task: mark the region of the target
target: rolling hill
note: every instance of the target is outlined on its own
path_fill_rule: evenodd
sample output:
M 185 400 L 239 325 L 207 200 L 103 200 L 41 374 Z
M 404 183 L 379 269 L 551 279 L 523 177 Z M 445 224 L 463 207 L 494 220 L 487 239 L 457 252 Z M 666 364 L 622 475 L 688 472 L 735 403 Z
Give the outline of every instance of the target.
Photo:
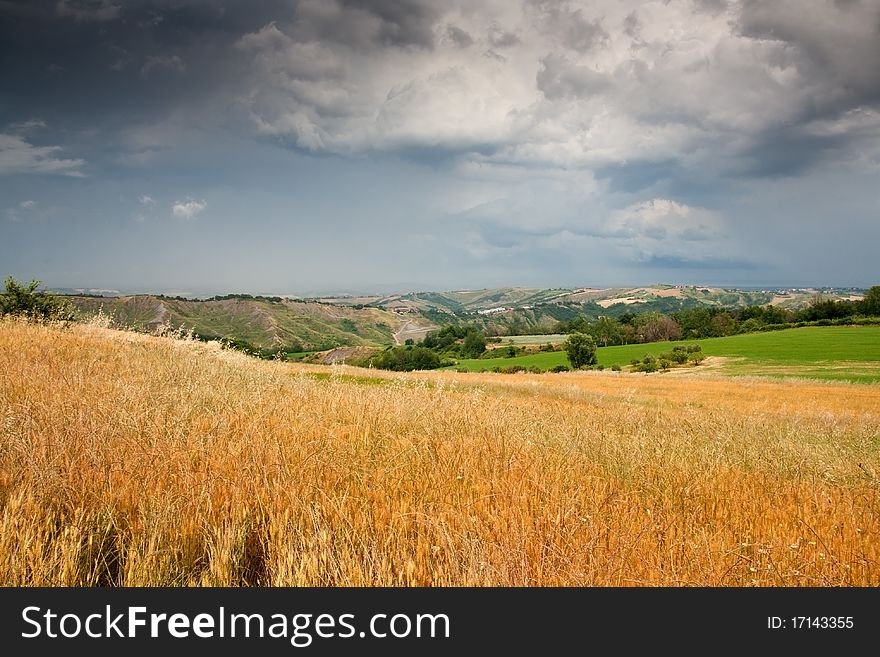
M 161 325 L 191 329 L 201 337 L 212 339 L 228 338 L 240 340 L 260 349 L 282 348 L 291 351 L 308 351 L 328 349 L 340 346 L 377 346 L 395 344 L 395 333 L 410 328 L 408 335 L 426 332 L 432 325 L 418 317 L 404 317 L 380 308 L 355 308 L 324 303 L 262 298 L 229 298 L 210 300 L 193 300 L 145 295 L 115 297 L 68 296 L 78 310 L 88 313 L 103 312 L 112 317 L 114 325 L 151 332 Z
M 301 299 L 231 295 L 204 300 L 156 295 L 99 296 L 75 293 L 67 297 L 84 313 L 95 313 L 102 309 L 121 327 L 151 332 L 161 325 L 191 329 L 202 337 L 239 339 L 261 350 L 316 351 L 339 347 L 383 346 L 421 338 L 431 329 L 447 324 L 465 322 L 479 327 L 489 335 L 516 335 L 554 332 L 558 321 L 569 321 L 583 314 L 589 317 L 656 311 L 667 313 L 694 307 L 736 307 L 768 304 L 793 309 L 805 306 L 818 296 L 835 300 L 860 298 L 862 290 L 825 288 L 773 289 L 752 291 L 709 287 L 658 285 L 632 288 L 530 288 L 508 287 L 468 291 L 422 292 L 376 296 L 342 296 Z

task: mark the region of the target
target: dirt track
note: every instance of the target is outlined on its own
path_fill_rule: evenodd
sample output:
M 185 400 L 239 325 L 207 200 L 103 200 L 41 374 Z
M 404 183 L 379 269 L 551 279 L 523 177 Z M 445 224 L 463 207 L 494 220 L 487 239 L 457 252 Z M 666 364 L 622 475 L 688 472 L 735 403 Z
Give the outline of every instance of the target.
M 412 339 L 416 341 L 423 339 L 428 332 L 437 327 L 429 326 L 421 326 L 413 320 L 408 320 L 397 330 L 393 334 L 396 344 L 402 344 L 408 339 Z

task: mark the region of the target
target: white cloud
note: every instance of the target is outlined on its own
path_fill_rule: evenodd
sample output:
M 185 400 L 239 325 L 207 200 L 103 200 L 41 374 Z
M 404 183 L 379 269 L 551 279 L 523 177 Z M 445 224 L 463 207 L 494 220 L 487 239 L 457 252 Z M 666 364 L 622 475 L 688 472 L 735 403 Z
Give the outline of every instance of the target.
M 373 14 L 354 15 L 341 2 L 300 4 L 296 21 L 271 23 L 241 38 L 236 47 L 253 62 L 252 88 L 241 97 L 260 133 L 286 137 L 300 148 L 344 154 L 406 149 L 432 149 L 486 162 L 590 168 L 675 160 L 699 169 L 709 160 L 730 161 L 765 142 L 765 136 L 781 127 L 796 126 L 814 107 L 852 109 L 854 89 L 866 95 L 880 80 L 873 53 L 880 54 L 875 28 L 880 20 L 877 3 L 812 2 L 807 11 L 798 2 L 777 11 L 775 3 L 702 3 L 691 0 L 643 1 L 484 3 L 463 9 L 456 3 L 433 3 L 433 47 L 374 45 L 380 27 Z M 344 22 L 351 39 L 333 41 L 331 27 Z
M 9 208 L 5 211 L 10 221 L 16 222 L 21 221 L 27 213 L 36 207 L 36 201 L 28 199 L 20 202 L 14 207 Z
M 612 214 L 608 222 L 606 235 L 641 260 L 663 257 L 697 261 L 732 255 L 724 251 L 730 246 L 720 247 L 725 242 L 726 232 L 723 218 L 720 214 L 704 208 L 694 207 L 668 199 L 659 198 L 633 204 Z
M 141 205 L 145 207 L 151 207 L 156 205 L 155 199 L 148 195 L 144 194 L 144 195 L 140 196 L 138 200 Z
M 170 56 L 151 56 L 147 58 L 140 71 L 141 77 L 147 79 L 156 70 L 166 69 L 178 73 L 182 73 L 186 71 L 186 64 L 180 57 L 176 55 Z
M 42 129 L 47 127 L 46 121 L 38 118 L 32 118 L 25 121 L 16 123 L 10 124 L 9 129 L 17 133 L 26 133 L 38 129 Z
M 57 153 L 62 150 L 60 146 L 35 146 L 24 140 L 21 136 L 10 134 L 0 133 L 0 175 L 7 174 L 57 174 L 76 177 L 83 177 L 84 173 L 80 170 L 86 163 L 81 159 L 66 159 L 57 157 Z
M 188 199 L 184 201 L 176 201 L 172 206 L 172 213 L 174 217 L 185 219 L 187 220 L 192 219 L 202 212 L 207 208 L 207 202 L 204 200 L 198 200 Z

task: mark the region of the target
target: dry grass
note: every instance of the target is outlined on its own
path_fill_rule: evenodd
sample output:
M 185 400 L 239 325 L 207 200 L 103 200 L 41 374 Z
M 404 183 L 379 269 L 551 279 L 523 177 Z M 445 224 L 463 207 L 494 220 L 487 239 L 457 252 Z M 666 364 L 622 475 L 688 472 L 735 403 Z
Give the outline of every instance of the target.
M 879 585 L 880 390 L 878 386 L 580 373 L 562 375 L 384 374 L 337 368 L 347 376 L 313 377 L 321 368 L 258 361 L 201 344 L 80 326 L 64 330 L 9 321 L 0 323 L 0 584 L 12 585 Z

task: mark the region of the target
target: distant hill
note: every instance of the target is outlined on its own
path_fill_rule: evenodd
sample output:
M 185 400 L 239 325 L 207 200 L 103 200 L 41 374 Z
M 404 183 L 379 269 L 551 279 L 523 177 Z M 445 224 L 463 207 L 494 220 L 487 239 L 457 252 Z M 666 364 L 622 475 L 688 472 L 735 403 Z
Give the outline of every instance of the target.
M 794 310 L 806 306 L 818 296 L 834 300 L 862 298 L 863 289 L 817 288 L 746 290 L 693 286 L 658 285 L 632 288 L 502 288 L 365 296 L 341 296 L 296 300 L 278 297 L 252 297 L 248 295 L 229 295 L 208 300 L 195 300 L 157 295 L 104 296 L 75 294 L 68 297 L 80 310 L 92 314 L 102 308 L 119 325 L 150 332 L 161 324 L 190 329 L 207 338 L 235 338 L 261 349 L 282 348 L 289 351 L 313 351 L 341 347 L 381 346 L 421 339 L 427 331 L 445 324 L 465 322 L 479 326 L 490 335 L 553 332 L 558 321 L 568 321 L 582 314 L 592 317 L 654 311 L 669 313 L 690 307 L 736 307 L 770 304 Z
M 77 308 L 86 313 L 96 313 L 100 310 L 112 317 L 116 325 L 143 331 L 152 331 L 162 324 L 194 330 L 200 336 L 213 339 L 226 338 L 242 340 L 259 349 L 282 348 L 293 351 L 323 350 L 339 346 L 374 346 L 395 344 L 395 333 L 409 329 L 408 335 L 423 335 L 432 326 L 425 319 L 412 317 L 405 318 L 381 308 L 355 308 L 324 303 L 262 298 L 228 298 L 216 300 L 190 300 L 148 295 L 101 297 L 75 295 L 68 297 Z
M 479 325 L 490 334 L 515 334 L 552 331 L 556 322 L 570 320 L 582 314 L 595 318 L 601 315 L 619 316 L 627 312 L 637 313 L 655 311 L 667 313 L 693 307 L 717 307 L 732 308 L 756 305 L 774 305 L 794 310 L 804 307 L 818 296 L 835 300 L 862 298 L 864 290 L 855 288 L 769 288 L 762 290 L 749 290 L 696 286 L 655 285 L 646 287 L 582 288 L 496 288 L 472 291 L 426 292 L 380 296 L 324 297 L 321 301 L 338 305 L 382 308 L 401 315 L 421 316 L 437 324 L 465 321 Z

